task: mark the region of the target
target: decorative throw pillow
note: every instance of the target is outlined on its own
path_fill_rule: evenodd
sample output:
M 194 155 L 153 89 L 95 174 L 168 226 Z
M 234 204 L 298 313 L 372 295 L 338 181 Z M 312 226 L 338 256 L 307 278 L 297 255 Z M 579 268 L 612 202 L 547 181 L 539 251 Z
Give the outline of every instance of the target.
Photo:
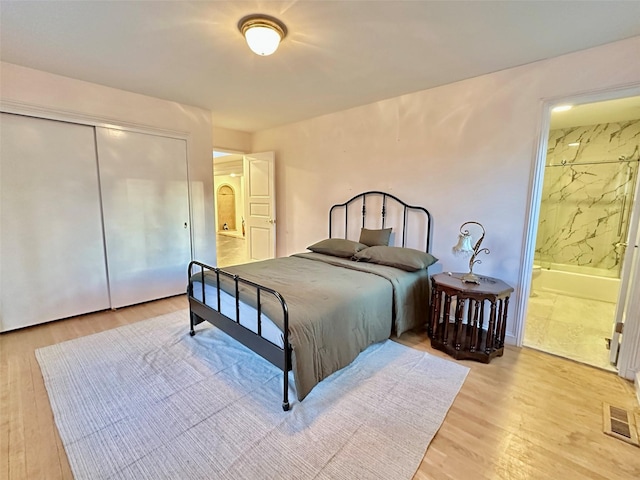
M 316 243 L 306 248 L 316 253 L 320 253 L 340 257 L 349 258 L 358 252 L 368 247 L 367 245 L 347 239 L 333 238 L 329 238 Z
M 435 263 L 438 259 L 428 253 L 409 248 L 384 246 L 373 246 L 357 252 L 354 256 L 355 260 L 390 266 L 402 269 L 406 271 L 417 271 L 426 268 Z
M 359 242 L 368 246 L 388 246 L 392 229 L 393 228 L 387 228 L 383 229 L 373 230 L 362 228 L 361 231 Z

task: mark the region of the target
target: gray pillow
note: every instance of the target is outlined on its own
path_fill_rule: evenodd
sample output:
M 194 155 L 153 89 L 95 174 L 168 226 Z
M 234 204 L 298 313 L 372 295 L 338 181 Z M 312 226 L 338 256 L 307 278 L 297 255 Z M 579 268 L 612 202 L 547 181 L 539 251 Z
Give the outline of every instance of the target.
M 392 228 L 373 230 L 362 228 L 361 231 L 359 242 L 368 246 L 388 246 L 392 229 Z
M 354 256 L 355 260 L 390 266 L 402 269 L 406 271 L 417 271 L 426 268 L 435 263 L 438 259 L 428 253 L 409 248 L 384 246 L 373 246 L 357 252 Z
M 347 239 L 333 238 L 329 238 L 316 243 L 306 248 L 316 253 L 320 253 L 340 257 L 349 258 L 361 250 L 367 248 L 367 245 Z

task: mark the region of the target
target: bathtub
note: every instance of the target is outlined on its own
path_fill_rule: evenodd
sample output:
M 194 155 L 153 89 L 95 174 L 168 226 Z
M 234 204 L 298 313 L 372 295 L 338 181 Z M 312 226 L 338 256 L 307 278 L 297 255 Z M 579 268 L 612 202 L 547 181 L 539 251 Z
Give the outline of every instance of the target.
M 581 298 L 598 300 L 613 303 L 617 303 L 620 286 L 620 279 L 604 276 L 605 273 L 611 275 L 608 271 L 602 269 L 587 267 L 575 267 L 570 265 L 552 264 L 548 266 L 543 266 L 539 275 L 532 282 L 532 291 L 544 291 Z

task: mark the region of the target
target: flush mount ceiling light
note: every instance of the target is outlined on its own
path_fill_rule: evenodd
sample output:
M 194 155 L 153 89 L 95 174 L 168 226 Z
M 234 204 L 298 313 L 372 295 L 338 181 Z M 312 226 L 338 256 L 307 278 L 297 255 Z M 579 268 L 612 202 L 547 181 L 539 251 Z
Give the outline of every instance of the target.
M 281 40 L 284 39 L 287 33 L 287 28 L 282 22 L 275 18 L 267 15 L 257 14 L 242 17 L 237 26 L 245 38 L 250 49 L 257 54 L 263 56 L 270 55 L 276 51 Z
M 552 108 L 552 112 L 562 112 L 570 110 L 570 109 L 574 107 L 571 105 L 560 105 Z

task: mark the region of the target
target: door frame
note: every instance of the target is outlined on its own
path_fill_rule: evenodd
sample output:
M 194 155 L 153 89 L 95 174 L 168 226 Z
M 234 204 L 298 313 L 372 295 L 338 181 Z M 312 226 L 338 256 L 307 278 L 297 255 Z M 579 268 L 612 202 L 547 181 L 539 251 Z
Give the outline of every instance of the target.
M 529 206 L 526 219 L 523 247 L 523 263 L 520 269 L 519 283 L 521 290 L 516 309 L 516 345 L 520 347 L 523 345 L 526 317 L 528 306 L 539 216 L 550 123 L 551 109 L 559 104 L 573 104 L 592 103 L 640 95 L 640 84 L 634 84 L 611 89 L 593 91 L 575 95 L 542 98 L 540 103 L 541 119 L 537 133 L 538 143 L 535 158 L 531 168 L 529 194 Z M 640 261 L 636 261 L 636 268 L 630 273 L 629 284 L 633 289 L 629 291 L 629 298 L 632 299 L 627 307 L 627 314 L 618 363 L 618 375 L 628 379 L 633 379 L 636 371 L 640 368 Z M 633 210 L 640 210 L 640 192 L 636 192 Z M 636 243 L 635 250 L 639 249 Z M 630 244 L 628 248 L 634 248 Z

